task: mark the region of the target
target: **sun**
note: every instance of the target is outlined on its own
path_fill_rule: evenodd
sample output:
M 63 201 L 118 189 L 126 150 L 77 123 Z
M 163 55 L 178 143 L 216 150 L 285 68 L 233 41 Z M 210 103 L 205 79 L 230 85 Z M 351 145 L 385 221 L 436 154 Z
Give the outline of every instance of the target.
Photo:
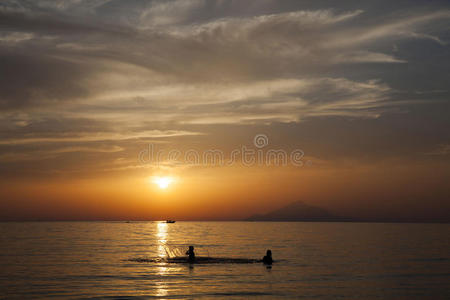
M 161 189 L 165 189 L 169 187 L 169 185 L 173 183 L 174 181 L 175 180 L 171 177 L 166 176 L 164 177 L 154 177 L 152 181 L 155 184 Z

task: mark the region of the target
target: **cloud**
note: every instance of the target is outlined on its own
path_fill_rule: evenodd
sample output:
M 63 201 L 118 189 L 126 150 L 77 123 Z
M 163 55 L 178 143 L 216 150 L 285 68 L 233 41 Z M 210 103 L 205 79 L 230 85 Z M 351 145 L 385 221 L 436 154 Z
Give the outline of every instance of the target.
M 203 8 L 206 4 L 206 0 L 177 0 L 173 1 L 152 1 L 146 9 L 144 9 L 139 18 L 141 28 L 142 27 L 163 26 L 180 24 L 186 21 L 190 14 L 194 13 L 196 9 L 197 10 Z
M 14 44 L 18 43 L 32 39 L 34 35 L 32 33 L 20 32 L 9 32 L 7 33 L 3 33 L 0 37 L 0 43 L 10 44 Z
M 235 124 L 264 125 L 276 123 L 301 122 L 318 118 L 374 119 L 411 103 L 412 99 L 430 103 L 428 94 L 411 96 L 414 90 L 446 90 L 448 60 L 446 55 L 447 31 L 450 14 L 446 7 L 435 4 L 425 7 L 411 5 L 395 10 L 390 5 L 380 8 L 369 5 L 356 5 L 321 3 L 307 4 L 296 1 L 207 1 L 200 0 L 172 1 L 120 1 L 116 0 L 16 1 L 0 2 L 0 135 L 2 147 L 10 145 L 55 144 L 52 151 L 59 149 L 92 149 L 98 146 L 89 143 L 104 141 L 117 141 L 120 148 L 123 141 L 181 136 L 192 137 L 209 132 L 211 125 Z M 417 71 L 436 69 L 419 77 Z M 415 49 L 410 42 L 421 44 L 420 50 Z
M 190 0 L 186 1 L 149 1 L 145 2 L 99 1 L 89 3 L 85 1 L 38 1 L 34 4 L 18 1 L 10 1 L 0 11 L 2 15 L 3 43 L 0 54 L 3 58 L 2 73 L 11 83 L 0 86 L 1 103 L 4 108 L 13 108 L 36 103 L 52 103 L 67 100 L 96 99 L 109 82 L 119 94 L 127 93 L 131 85 L 143 95 L 163 85 L 201 84 L 210 82 L 213 86 L 216 82 L 235 82 L 237 88 L 241 82 L 262 81 L 275 81 L 279 78 L 301 78 L 315 72 L 314 77 L 333 69 L 333 65 L 368 63 L 405 63 L 406 60 L 378 50 L 367 50 L 367 45 L 394 36 L 432 39 L 444 43 L 438 36 L 418 31 L 422 25 L 450 16 L 448 11 L 430 12 L 408 16 L 388 18 L 381 24 L 366 22 L 361 26 L 355 26 L 363 16 L 371 17 L 361 9 L 339 11 L 332 9 L 300 10 L 258 15 L 235 16 L 231 15 L 211 19 L 220 9 L 232 5 L 225 1 L 212 1 Z M 135 13 L 139 9 L 143 9 L 135 23 L 119 18 L 112 23 L 109 17 L 117 12 L 124 16 Z M 124 83 L 120 92 L 114 79 L 121 77 Z M 132 80 L 137 69 L 141 76 Z M 210 13 L 210 19 L 205 19 L 202 14 Z M 77 8 L 74 13 L 70 14 L 72 8 Z
M 28 151 L 20 153 L 21 152 L 8 152 L 0 154 L 0 162 L 7 163 L 19 162 L 24 161 L 35 161 L 52 158 L 59 154 L 79 152 L 102 153 L 111 153 L 120 152 L 124 150 L 124 148 L 115 145 L 107 147 L 101 145 L 96 147 L 80 146 L 72 146 L 68 147 L 56 148 L 49 150 L 45 151 Z
M 396 58 L 390 55 L 385 54 L 366 51 L 358 51 L 346 53 L 341 55 L 341 54 L 336 55 L 335 59 L 335 63 L 406 63 L 407 61 Z
M 339 34 L 333 39 L 327 42 L 327 47 L 343 47 L 356 46 L 374 42 L 381 39 L 386 39 L 395 37 L 400 38 L 416 37 L 417 38 L 428 38 L 428 35 L 424 34 L 418 34 L 416 31 L 426 23 L 435 22 L 441 19 L 450 19 L 450 10 L 442 10 L 442 11 L 422 13 L 419 15 L 406 16 L 384 22 L 384 23 L 366 26 L 351 28 Z
M 60 142 L 82 142 L 105 141 L 111 140 L 116 141 L 145 138 L 161 138 L 190 135 L 197 135 L 202 134 L 197 132 L 179 131 L 171 130 L 167 131 L 153 130 L 148 131 L 132 132 L 124 132 L 116 133 L 108 132 L 84 133 L 80 132 L 74 136 L 67 135 L 51 136 L 47 137 L 39 136 L 35 137 L 5 138 L 0 141 L 0 145 L 13 145 L 22 144 L 39 143 L 37 144 Z
M 66 99 L 71 99 L 88 96 L 88 92 L 81 82 L 89 72 L 90 67 L 77 64 L 56 58 L 49 57 L 44 54 L 36 55 L 36 53 L 22 53 L 14 51 L 15 49 L 0 50 L 1 59 L 0 64 L 0 109 L 13 109 L 42 105 L 57 102 Z
M 439 156 L 445 156 L 450 154 L 450 144 L 441 144 L 433 150 L 429 152 L 426 153 L 426 155 Z
M 317 79 L 264 81 L 235 87 L 231 89 L 226 88 L 209 90 L 203 89 L 211 103 L 197 104 L 193 100 L 183 113 L 185 123 L 203 124 L 214 123 L 245 123 L 296 122 L 316 116 L 330 116 L 375 117 L 379 115 L 377 108 L 382 107 L 390 88 L 377 81 L 361 82 L 350 81 L 342 78 L 315 78 Z

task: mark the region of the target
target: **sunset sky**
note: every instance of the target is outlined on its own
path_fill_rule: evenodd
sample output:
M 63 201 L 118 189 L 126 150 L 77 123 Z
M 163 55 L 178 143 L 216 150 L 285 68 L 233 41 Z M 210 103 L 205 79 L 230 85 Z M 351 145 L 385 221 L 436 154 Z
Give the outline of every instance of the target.
M 269 211 L 298 200 L 328 209 L 340 215 L 372 219 L 450 220 L 450 6 L 448 1 L 291 1 L 259 0 L 255 1 L 187 0 L 164 1 L 146 0 L 45 0 L 25 1 L 7 0 L 0 3 L 0 220 L 234 220 Z M 287 163 L 257 161 L 258 155 L 265 158 L 271 149 L 286 154 Z M 242 149 L 253 151 L 255 162 L 243 161 Z M 211 160 L 211 153 L 221 153 L 223 161 Z M 291 162 L 292 153 L 302 154 L 296 163 Z M 255 136 L 262 139 L 263 145 L 257 143 Z M 190 159 L 198 154 L 200 161 Z

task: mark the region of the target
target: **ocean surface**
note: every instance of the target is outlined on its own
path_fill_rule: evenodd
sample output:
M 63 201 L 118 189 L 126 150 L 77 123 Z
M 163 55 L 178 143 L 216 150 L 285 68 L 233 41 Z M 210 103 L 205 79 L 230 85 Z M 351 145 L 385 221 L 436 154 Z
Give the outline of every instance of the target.
M 324 223 L 293 222 L 289 223 L 254 222 L 177 222 L 173 224 L 157 222 L 9 222 L 0 224 L 0 299 L 60 298 L 113 299 L 119 298 L 142 299 L 254 298 L 259 299 L 285 298 L 354 299 L 450 299 L 450 224 Z M 194 245 L 197 255 L 218 258 L 215 263 L 194 264 L 166 262 L 166 257 L 187 250 L 188 245 Z M 267 249 L 271 249 L 275 262 L 270 269 L 260 263 L 230 263 L 231 259 L 261 259 Z

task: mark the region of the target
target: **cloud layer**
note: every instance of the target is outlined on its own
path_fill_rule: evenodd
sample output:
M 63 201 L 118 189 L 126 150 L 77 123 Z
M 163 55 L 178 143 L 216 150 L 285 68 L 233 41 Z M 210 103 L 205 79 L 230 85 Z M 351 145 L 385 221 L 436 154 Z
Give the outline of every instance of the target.
M 444 85 L 449 75 L 443 72 L 449 65 L 448 52 L 450 12 L 444 2 L 436 1 L 426 7 L 415 5 L 391 6 L 344 3 L 337 7 L 327 1 L 301 4 L 296 1 L 209 1 L 197 0 L 153 1 L 83 0 L 49 1 L 20 1 L 10 0 L 0 3 L 0 123 L 1 127 L 0 160 L 11 160 L 12 154 L 26 156 L 29 150 L 10 147 L 38 143 L 55 144 L 48 152 L 52 155 L 75 151 L 104 153 L 104 145 L 91 143 L 113 142 L 113 153 L 126 149 L 123 140 L 156 139 L 207 134 L 211 125 L 236 124 L 256 126 L 277 123 L 300 123 L 316 118 L 332 118 L 339 117 L 355 119 L 377 118 L 386 113 L 406 111 L 411 103 L 435 101 L 427 96 L 431 90 L 441 90 L 440 99 L 448 99 L 448 87 Z M 425 81 L 414 73 L 419 66 L 429 76 Z

